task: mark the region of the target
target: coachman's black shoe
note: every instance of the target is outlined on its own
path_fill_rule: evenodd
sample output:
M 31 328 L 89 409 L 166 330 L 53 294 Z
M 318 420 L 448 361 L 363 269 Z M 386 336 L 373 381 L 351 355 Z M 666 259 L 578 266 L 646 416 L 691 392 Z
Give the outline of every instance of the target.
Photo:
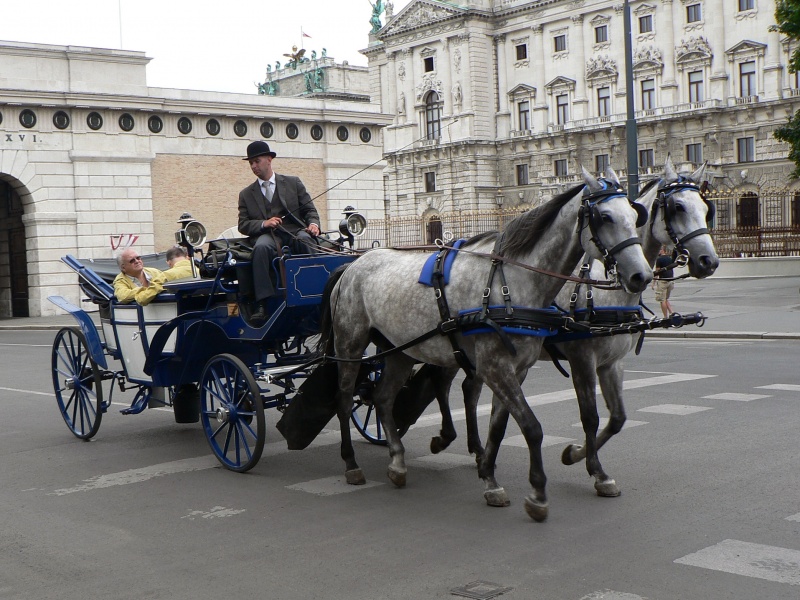
M 251 314 L 250 319 L 251 322 L 259 324 L 263 324 L 267 320 L 268 316 L 266 310 L 265 303 L 259 303 L 255 311 Z

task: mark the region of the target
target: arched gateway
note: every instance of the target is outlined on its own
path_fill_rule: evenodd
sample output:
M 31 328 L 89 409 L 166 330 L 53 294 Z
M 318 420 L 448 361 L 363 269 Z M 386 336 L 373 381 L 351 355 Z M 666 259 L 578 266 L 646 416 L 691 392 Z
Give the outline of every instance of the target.
M 23 206 L 19 195 L 13 186 L 0 175 L 0 317 L 29 317 L 29 294 L 25 228 L 23 222 Z

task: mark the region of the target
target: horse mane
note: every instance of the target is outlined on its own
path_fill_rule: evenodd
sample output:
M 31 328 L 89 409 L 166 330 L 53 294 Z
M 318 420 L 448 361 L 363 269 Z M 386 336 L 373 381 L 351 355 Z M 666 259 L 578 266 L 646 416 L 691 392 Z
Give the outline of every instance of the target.
M 656 185 L 661 181 L 659 178 L 655 178 L 650 181 L 640 190 L 639 195 L 640 196 L 644 195 L 647 191 L 655 185 Z
M 502 254 L 512 259 L 519 258 L 530 252 L 564 206 L 583 188 L 585 184 L 580 184 L 556 196 L 548 202 L 526 212 L 512 220 L 505 228 L 503 243 L 501 249 Z M 480 234 L 470 239 L 467 243 L 471 243 L 479 238 L 484 239 L 490 234 Z M 489 232 L 496 236 L 497 232 Z

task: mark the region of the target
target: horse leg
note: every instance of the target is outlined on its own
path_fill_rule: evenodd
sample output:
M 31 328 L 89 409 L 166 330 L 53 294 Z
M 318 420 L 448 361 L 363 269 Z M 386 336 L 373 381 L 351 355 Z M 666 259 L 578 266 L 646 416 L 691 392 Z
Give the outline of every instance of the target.
M 482 444 L 478 427 L 477 412 L 478 403 L 483 385 L 483 381 L 476 375 L 472 378 L 466 378 L 462 384 L 462 390 L 464 398 L 466 424 L 467 430 L 468 451 L 475 455 L 476 463 L 480 464 L 481 459 L 485 452 Z
M 510 505 L 510 501 L 506 492 L 497 482 L 494 475 L 497 457 L 501 443 L 504 437 L 508 421 L 509 413 L 493 394 L 489 429 L 485 451 L 481 457 L 477 459 L 478 465 L 478 474 L 484 483 L 484 497 L 488 506 L 503 507 Z
M 395 399 L 412 372 L 415 363 L 413 359 L 401 353 L 395 353 L 386 357 L 384 367 L 374 393 L 373 401 L 385 432 L 388 444 L 391 461 L 387 473 L 390 480 L 398 487 L 405 487 L 407 470 L 404 460 L 404 448 L 394 420 L 393 407 Z
M 614 481 L 603 470 L 598 455 L 597 431 L 599 424 L 599 417 L 597 409 L 596 384 L 597 380 L 596 366 L 592 353 L 587 356 L 569 356 L 575 391 L 577 396 L 581 420 L 585 436 L 584 446 L 569 444 L 562 453 L 562 463 L 568 465 L 574 464 L 584 459 L 587 471 L 595 480 L 594 486 L 599 496 L 615 496 L 619 494 Z
M 339 386 L 337 409 L 337 415 L 339 419 L 341 436 L 341 445 L 340 450 L 342 459 L 345 461 L 346 467 L 345 477 L 348 484 L 355 485 L 362 485 L 366 483 L 364 475 L 356 461 L 350 431 L 350 421 L 353 405 L 353 395 L 360 367 L 360 363 L 350 363 L 342 362 L 338 364 Z
M 605 428 L 597 435 L 597 450 L 603 447 L 608 440 L 622 430 L 626 419 L 623 401 L 623 364 L 620 360 L 608 366 L 599 368 L 598 373 L 600 385 L 609 413 L 609 421 Z M 607 480 L 603 482 L 595 482 L 598 495 L 612 497 L 619 496 L 621 492 L 612 478 L 606 476 Z
M 439 435 L 431 438 L 430 448 L 431 452 L 435 454 L 444 450 L 456 439 L 457 435 L 452 418 L 449 403 L 449 397 L 451 385 L 454 378 L 458 371 L 457 369 L 448 369 L 441 367 L 436 367 L 432 376 L 437 400 L 439 406 L 442 419 L 442 423 Z

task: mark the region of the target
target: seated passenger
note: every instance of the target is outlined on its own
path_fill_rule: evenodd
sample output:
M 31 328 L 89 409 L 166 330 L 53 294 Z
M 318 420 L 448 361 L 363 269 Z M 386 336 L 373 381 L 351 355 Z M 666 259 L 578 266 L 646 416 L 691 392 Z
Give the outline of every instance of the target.
M 181 246 L 174 246 L 167 251 L 166 256 L 166 261 L 169 267 L 164 273 L 167 281 L 171 281 L 177 279 L 193 277 L 194 275 L 192 268 L 191 260 L 189 259 L 187 250 Z
M 167 281 L 164 272 L 158 269 L 144 266 L 141 257 L 134 248 L 126 248 L 116 259 L 122 273 L 116 276 L 113 282 L 115 296 L 120 303 L 129 303 L 134 301 L 143 306 L 149 304 L 158 294 L 164 290 L 163 283 Z

